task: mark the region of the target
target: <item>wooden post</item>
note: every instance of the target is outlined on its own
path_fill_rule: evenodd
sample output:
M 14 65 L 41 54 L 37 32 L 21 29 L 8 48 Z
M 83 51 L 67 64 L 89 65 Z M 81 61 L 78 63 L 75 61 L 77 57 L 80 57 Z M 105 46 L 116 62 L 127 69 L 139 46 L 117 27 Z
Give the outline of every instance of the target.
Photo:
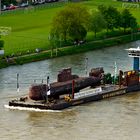
M 47 76 L 47 86 L 49 83 L 49 76 Z
M 88 68 L 88 58 L 85 58 L 85 70 L 87 76 Z
M 19 74 L 17 72 L 17 92 L 19 92 Z

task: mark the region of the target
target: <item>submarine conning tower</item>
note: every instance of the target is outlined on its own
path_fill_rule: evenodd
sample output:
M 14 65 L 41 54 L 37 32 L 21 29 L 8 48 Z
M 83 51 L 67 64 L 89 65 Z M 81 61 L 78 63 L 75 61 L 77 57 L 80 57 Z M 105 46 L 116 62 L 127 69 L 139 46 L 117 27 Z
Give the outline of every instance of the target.
M 128 56 L 133 58 L 133 70 L 139 71 L 139 63 L 140 51 L 140 47 L 136 47 L 138 48 L 132 48 L 126 49 L 128 52 Z

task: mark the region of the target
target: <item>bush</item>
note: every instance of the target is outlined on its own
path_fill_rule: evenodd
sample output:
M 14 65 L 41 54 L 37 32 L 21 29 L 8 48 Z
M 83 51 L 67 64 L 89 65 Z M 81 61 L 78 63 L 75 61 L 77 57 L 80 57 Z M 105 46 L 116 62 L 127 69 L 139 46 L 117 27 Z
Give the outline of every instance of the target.
M 0 40 L 0 50 L 3 46 L 4 48 L 4 41 L 2 40 Z

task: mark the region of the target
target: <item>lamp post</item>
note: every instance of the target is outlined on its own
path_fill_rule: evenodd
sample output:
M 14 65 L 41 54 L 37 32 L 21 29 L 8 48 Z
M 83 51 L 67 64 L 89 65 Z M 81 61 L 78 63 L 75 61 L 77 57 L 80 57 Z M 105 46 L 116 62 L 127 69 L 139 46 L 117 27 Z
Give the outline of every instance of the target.
M 53 48 L 52 43 L 51 44 L 50 42 L 51 48 L 51 57 L 52 59 L 53 52 Z M 49 33 L 48 40 L 51 42 L 52 42 L 52 39 L 51 35 Z
M 54 47 L 56 44 L 56 55 L 57 57 L 58 49 L 57 44 L 57 40 L 55 36 Z

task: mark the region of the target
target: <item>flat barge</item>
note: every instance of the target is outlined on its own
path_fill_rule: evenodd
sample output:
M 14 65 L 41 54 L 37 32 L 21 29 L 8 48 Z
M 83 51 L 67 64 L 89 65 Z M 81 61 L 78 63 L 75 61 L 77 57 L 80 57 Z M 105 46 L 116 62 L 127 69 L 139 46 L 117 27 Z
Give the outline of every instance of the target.
M 99 90 L 102 88 L 101 87 L 99 88 L 90 89 L 86 89 L 86 91 L 83 91 L 76 93 L 74 99 L 72 99 L 68 96 L 65 97 L 57 100 L 54 101 L 56 102 L 47 102 L 49 103 L 42 101 L 44 100 L 38 101 L 34 101 L 30 99 L 26 98 L 24 101 L 23 98 L 17 99 L 15 99 L 9 102 L 9 106 L 22 107 L 36 108 L 43 109 L 59 110 L 64 109 L 69 107 L 78 105 L 93 101 L 97 101 L 102 99 L 111 97 L 125 94 L 126 92 L 126 87 L 119 88 L 118 86 L 106 86 L 102 87 L 103 90 Z
M 108 74 L 104 74 L 103 68 L 100 68 L 92 69 L 90 73 L 89 72 L 89 77 L 79 77 L 76 75 L 71 75 L 71 69 L 70 68 L 66 69 L 63 69 L 58 75 L 58 81 L 50 84 L 46 83 L 47 84 L 35 84 L 30 87 L 29 93 L 27 96 L 16 99 L 9 101 L 9 106 L 20 107 L 24 107 L 40 109 L 51 110 L 60 110 L 74 106 L 90 102 L 101 100 L 103 99 L 121 95 L 126 94 L 133 91 L 138 91 L 140 90 L 139 77 L 139 72 L 137 71 L 130 71 L 124 72 L 120 71 L 118 76 L 116 82 L 113 83 L 114 79 L 114 76 L 113 78 Z M 112 78 L 112 80 L 109 79 Z

